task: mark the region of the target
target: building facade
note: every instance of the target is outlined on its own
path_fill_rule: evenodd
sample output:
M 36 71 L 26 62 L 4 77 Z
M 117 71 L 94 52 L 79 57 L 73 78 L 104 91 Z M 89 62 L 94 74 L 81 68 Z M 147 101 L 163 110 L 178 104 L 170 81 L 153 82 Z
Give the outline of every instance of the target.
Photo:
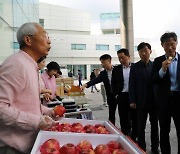
M 116 51 L 121 48 L 120 41 L 121 43 L 120 36 L 120 24 L 118 23 L 120 20 L 120 13 L 105 13 L 100 15 L 100 19 L 101 25 L 102 35 L 91 35 L 91 18 L 89 13 L 84 11 L 53 5 L 48 4 L 44 3 L 40 3 L 39 8 L 39 12 L 40 22 L 48 32 L 51 39 L 52 47 L 50 52 L 47 58 L 47 63 L 51 61 L 55 61 L 59 63 L 63 68 L 67 68 L 70 72 L 71 69 L 75 77 L 76 76 L 79 68 L 82 71 L 84 78 L 90 79 L 89 78 L 91 71 L 95 68 L 101 68 L 99 57 L 104 54 L 110 54 L 112 57 L 112 63 L 115 65 L 120 63 L 117 57 Z M 135 43 L 136 45 L 144 39 L 135 39 Z M 138 55 L 136 51 L 136 59 L 138 60 Z M 135 46 L 135 51 L 137 47 Z
M 8 56 L 14 53 L 19 51 L 19 46 L 16 39 L 16 34 L 17 28 L 26 22 L 39 22 L 46 30 L 49 34 L 52 43 L 52 47 L 50 52 L 47 58 L 47 63 L 51 61 L 55 61 L 60 64 L 62 69 L 67 69 L 72 71 L 75 77 L 76 76 L 79 68 L 82 71 L 83 77 L 89 79 L 91 71 L 95 68 L 101 68 L 99 57 L 104 54 L 110 54 L 112 57 L 112 63 L 115 65 L 120 63 L 117 57 L 116 51 L 121 48 L 120 41 L 120 32 L 119 23 L 120 13 L 102 13 L 100 16 L 100 21 L 101 25 L 102 35 L 91 35 L 91 17 L 89 13 L 84 11 L 43 3 L 41 3 L 37 0 L 0 0 L 0 34 L 4 37 L 0 37 L 1 44 L 0 49 L 0 63 Z M 135 62 L 139 59 L 138 53 L 136 51 L 137 45 L 142 41 L 149 41 L 146 39 L 135 39 L 135 46 L 134 50 L 135 54 Z
M 16 39 L 16 34 L 17 28 L 26 22 L 39 22 L 39 1 L 37 0 L 0 0 L 0 33 L 1 35 L 0 40 L 1 44 L 0 49 L 0 64 L 8 56 L 18 51 L 19 51 L 19 46 Z

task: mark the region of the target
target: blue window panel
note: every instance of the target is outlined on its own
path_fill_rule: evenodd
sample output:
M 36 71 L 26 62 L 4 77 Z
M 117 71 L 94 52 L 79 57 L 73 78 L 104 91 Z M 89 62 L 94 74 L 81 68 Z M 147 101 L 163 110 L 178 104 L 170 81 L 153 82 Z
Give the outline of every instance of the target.
M 115 45 L 115 51 L 117 51 L 121 49 L 121 45 Z
M 106 45 L 96 44 L 96 50 L 109 50 L 109 45 Z
M 13 48 L 15 49 L 19 49 L 19 45 L 18 42 L 13 42 Z
M 134 51 L 137 51 L 137 46 L 134 46 Z
M 71 50 L 86 50 L 86 44 L 71 44 Z

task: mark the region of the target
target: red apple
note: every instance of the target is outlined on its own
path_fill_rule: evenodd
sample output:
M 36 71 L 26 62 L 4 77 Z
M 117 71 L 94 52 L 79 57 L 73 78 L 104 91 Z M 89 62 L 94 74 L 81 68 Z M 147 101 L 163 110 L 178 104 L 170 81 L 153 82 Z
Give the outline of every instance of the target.
M 111 152 L 107 145 L 101 144 L 97 146 L 94 151 L 95 151 L 95 154 L 111 154 Z
M 68 143 L 64 145 L 63 145 L 60 150 L 60 153 L 63 154 L 79 154 L 79 152 L 77 148 L 74 144 Z
M 55 115 L 59 115 L 61 118 L 63 115 L 66 111 L 66 109 L 61 105 L 57 105 L 59 106 L 55 106 L 54 109 Z
M 61 124 L 58 123 L 60 122 L 57 123 L 48 129 L 48 131 L 61 131 Z
M 80 123 L 73 123 L 72 126 L 71 131 L 74 132 L 80 133 L 84 131 L 84 128 L 82 124 Z
M 96 128 L 101 127 L 106 127 L 102 124 L 96 124 L 95 126 Z
M 41 152 L 41 154 L 60 154 L 60 151 L 59 150 L 51 149 L 42 149 Z
M 120 149 L 117 149 L 113 151 L 112 154 L 128 154 L 128 152 L 124 150 Z
M 112 152 L 116 149 L 122 149 L 122 147 L 120 143 L 116 141 L 111 141 L 109 142 L 108 142 L 107 146 L 108 146 L 111 152 Z
M 55 139 L 50 139 L 46 141 L 41 145 L 40 150 L 41 154 L 60 154 L 59 150 L 60 152 L 60 147 L 59 142 Z
M 97 129 L 96 127 L 96 132 L 99 134 L 110 134 L 110 132 L 104 127 L 98 127 Z
M 77 146 L 78 149 L 81 153 L 82 150 L 93 149 L 92 145 L 89 141 L 85 140 L 81 141 Z
M 94 126 L 89 124 L 88 123 L 85 127 L 84 125 L 84 131 L 85 129 L 86 133 L 96 133 L 96 130 Z
M 90 149 L 86 149 L 84 150 L 83 150 L 79 153 L 82 154 L 95 154 L 94 150 Z
M 62 123 L 60 127 L 61 127 L 61 132 L 71 132 L 71 130 L 72 126 L 68 123 Z

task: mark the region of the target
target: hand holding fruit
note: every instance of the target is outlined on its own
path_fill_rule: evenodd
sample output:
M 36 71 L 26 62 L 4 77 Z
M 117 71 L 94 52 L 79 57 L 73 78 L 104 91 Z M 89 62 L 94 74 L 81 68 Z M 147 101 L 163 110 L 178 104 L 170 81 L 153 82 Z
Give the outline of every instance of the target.
M 53 126 L 54 124 L 55 126 L 55 121 L 50 117 L 46 115 L 42 116 L 41 116 L 38 128 L 42 130 L 48 129 L 49 128 Z
M 63 116 L 63 115 L 66 111 L 66 109 L 61 105 L 56 106 L 54 107 L 54 111 L 55 115 L 57 115 L 61 117 Z

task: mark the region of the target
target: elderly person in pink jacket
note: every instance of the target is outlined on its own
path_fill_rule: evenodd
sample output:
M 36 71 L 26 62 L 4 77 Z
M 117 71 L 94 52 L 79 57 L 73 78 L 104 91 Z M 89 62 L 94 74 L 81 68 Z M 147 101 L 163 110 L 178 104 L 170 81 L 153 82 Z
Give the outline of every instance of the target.
M 40 90 L 38 78 L 38 73 L 39 69 L 37 65 L 37 62 L 40 57 L 48 55 L 50 48 L 51 43 L 47 34 L 45 30 L 39 24 L 35 23 L 26 23 L 20 27 L 17 33 L 17 39 L 20 46 L 20 51 L 12 55 L 5 60 L 0 66 L 0 154 L 16 154 L 29 153 L 34 143 L 36 137 L 39 130 L 48 128 L 54 124 L 54 120 L 52 120 L 54 113 L 52 109 L 47 108 L 40 103 Z

